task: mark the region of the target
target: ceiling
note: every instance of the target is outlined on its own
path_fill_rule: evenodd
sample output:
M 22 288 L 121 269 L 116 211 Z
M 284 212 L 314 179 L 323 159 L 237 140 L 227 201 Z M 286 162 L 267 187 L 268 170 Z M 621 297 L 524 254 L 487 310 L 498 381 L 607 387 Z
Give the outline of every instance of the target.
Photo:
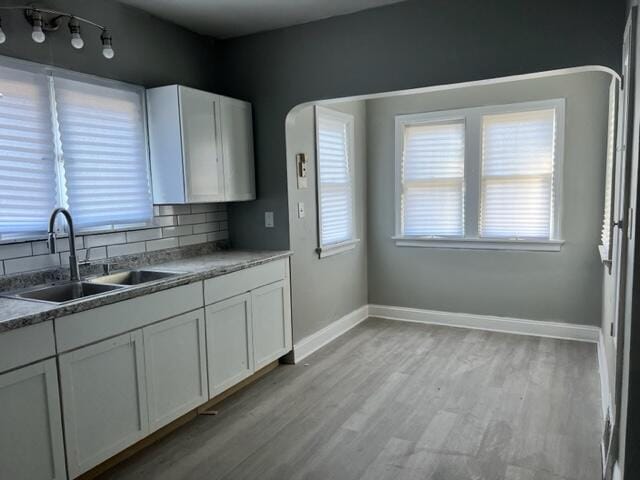
M 404 0 L 119 0 L 122 2 L 136 7 L 198 33 L 219 38 L 229 38 L 308 22 L 399 2 Z

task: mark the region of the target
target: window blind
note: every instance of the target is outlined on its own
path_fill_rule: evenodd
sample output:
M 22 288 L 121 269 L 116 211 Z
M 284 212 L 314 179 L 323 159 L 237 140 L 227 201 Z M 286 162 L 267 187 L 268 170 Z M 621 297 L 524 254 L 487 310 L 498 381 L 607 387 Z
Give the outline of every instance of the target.
M 350 134 L 349 119 L 342 115 L 335 115 L 323 109 L 318 108 L 316 117 L 317 139 L 317 148 L 319 187 L 320 232 L 320 246 L 334 245 L 354 239 L 353 194 L 352 172 L 350 162 Z
M 607 153 L 605 173 L 605 199 L 602 229 L 601 232 L 601 253 L 603 261 L 611 261 L 612 223 L 612 219 L 614 183 L 614 173 L 616 149 L 615 150 L 616 121 L 617 85 L 617 81 L 613 80 L 610 89 L 608 126 L 607 145 Z
M 61 78 L 54 78 L 55 94 L 69 207 L 75 221 L 79 227 L 86 227 L 143 223 L 152 218 L 152 204 L 146 158 L 142 94 L 139 90 L 110 87 Z
M 465 124 L 462 119 L 450 122 L 405 126 L 401 168 L 402 190 L 401 203 L 402 234 L 408 236 L 464 236 L 464 164 L 465 142 Z
M 552 233 L 553 185 L 553 177 L 555 146 L 555 109 L 538 110 L 482 116 L 482 167 L 480 221 L 479 232 L 481 237 L 550 239 Z
M 55 147 L 50 108 L 50 100 L 48 78 L 42 73 L 35 73 L 0 66 L 0 236 L 11 236 L 16 234 L 39 233 L 46 231 L 49 214 L 57 203 Z

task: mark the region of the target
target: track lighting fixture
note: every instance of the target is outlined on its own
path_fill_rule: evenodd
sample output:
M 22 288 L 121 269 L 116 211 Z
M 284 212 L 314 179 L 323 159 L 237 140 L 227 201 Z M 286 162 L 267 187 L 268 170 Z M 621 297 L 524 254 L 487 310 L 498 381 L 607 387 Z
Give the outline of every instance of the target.
M 78 49 L 83 49 L 85 42 L 81 35 L 81 23 L 94 27 L 100 30 L 100 38 L 102 46 L 102 54 L 107 59 L 112 59 L 115 55 L 112 44 L 112 38 L 107 28 L 88 19 L 65 12 L 32 6 L 19 5 L 15 6 L 0 6 L 0 10 L 22 10 L 26 19 L 32 28 L 32 38 L 35 43 L 44 43 L 46 39 L 46 34 L 59 30 L 62 23 L 65 19 L 68 19 L 68 27 L 70 35 L 70 42 L 73 48 Z M 4 44 L 7 38 L 1 27 L 1 20 L 0 22 L 0 44 Z

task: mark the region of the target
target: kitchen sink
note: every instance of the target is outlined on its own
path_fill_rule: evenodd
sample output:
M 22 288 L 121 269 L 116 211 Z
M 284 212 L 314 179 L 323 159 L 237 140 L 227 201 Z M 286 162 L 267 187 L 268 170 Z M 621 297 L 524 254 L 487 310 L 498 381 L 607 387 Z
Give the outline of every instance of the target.
M 39 301 L 53 303 L 63 303 L 104 293 L 119 289 L 124 287 L 117 285 L 108 285 L 96 284 L 88 282 L 67 282 L 69 283 L 58 284 L 16 293 L 7 296 L 19 299 Z
M 145 270 L 134 270 L 128 271 L 119 272 L 95 278 L 89 281 L 97 285 L 105 284 L 118 285 L 136 285 L 158 280 L 177 275 L 177 273 L 172 272 Z

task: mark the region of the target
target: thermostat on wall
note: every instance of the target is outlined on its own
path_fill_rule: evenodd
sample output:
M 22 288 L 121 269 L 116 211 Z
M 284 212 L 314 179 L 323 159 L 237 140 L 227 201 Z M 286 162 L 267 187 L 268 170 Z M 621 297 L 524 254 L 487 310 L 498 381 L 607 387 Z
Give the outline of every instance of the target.
M 305 153 L 297 153 L 296 156 L 296 163 L 297 181 L 298 189 L 304 189 L 308 187 L 307 178 L 307 157 Z

